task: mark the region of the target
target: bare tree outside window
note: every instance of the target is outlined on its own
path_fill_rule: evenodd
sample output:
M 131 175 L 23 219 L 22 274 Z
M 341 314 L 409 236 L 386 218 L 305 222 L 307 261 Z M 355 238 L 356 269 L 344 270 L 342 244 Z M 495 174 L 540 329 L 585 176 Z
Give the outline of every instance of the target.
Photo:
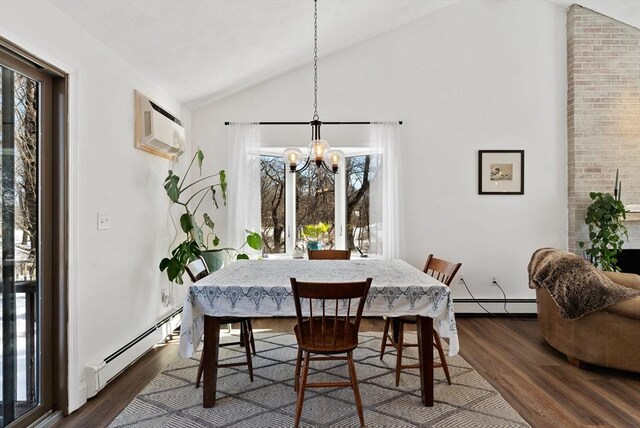
M 37 115 L 38 103 L 38 85 L 36 81 L 16 73 L 14 86 L 15 112 L 15 140 L 16 154 L 15 159 L 16 225 L 16 239 L 20 233 L 22 238 L 16 244 L 16 280 L 32 280 L 35 275 L 36 246 L 37 238 L 38 205 L 37 200 L 37 158 L 38 136 L 38 119 Z
M 260 159 L 261 163 L 261 230 L 263 246 L 263 250 L 264 254 L 285 253 L 285 164 L 281 157 L 263 155 Z
M 312 164 L 307 169 L 302 172 L 297 173 L 296 182 L 296 236 L 298 244 L 301 248 L 304 240 L 303 233 L 304 226 L 317 224 L 321 222 L 330 226 L 326 239 L 324 241 L 325 249 L 330 249 L 335 247 L 335 175 L 331 172 L 329 172 Z
M 370 183 L 375 173 L 377 161 L 375 156 L 367 155 L 362 156 L 355 156 L 346 158 L 346 175 L 347 179 L 346 198 L 347 238 L 347 248 L 353 251 L 359 250 L 363 253 L 368 253 L 369 247 L 369 203 Z

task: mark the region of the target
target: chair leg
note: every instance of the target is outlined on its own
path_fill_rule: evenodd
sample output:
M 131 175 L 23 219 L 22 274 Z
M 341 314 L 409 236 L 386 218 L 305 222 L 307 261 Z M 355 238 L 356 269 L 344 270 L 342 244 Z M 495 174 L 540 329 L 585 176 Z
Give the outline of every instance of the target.
M 380 360 L 382 360 L 384 355 L 385 349 L 387 344 L 389 328 L 391 320 L 391 318 L 387 317 L 385 321 L 385 324 L 383 332 L 381 349 L 380 354 Z
M 303 406 L 304 397 L 307 380 L 309 366 L 310 356 L 310 352 L 305 352 L 305 358 L 303 370 L 301 383 L 299 387 L 298 395 L 297 400 L 295 417 L 294 428 L 298 428 L 300 422 Z
M 249 337 L 250 338 L 251 348 L 254 356 L 256 356 L 256 350 L 254 337 L 253 332 L 251 319 L 247 319 L 247 325 Z
M 246 323 L 242 322 L 241 325 L 241 333 L 244 329 L 243 345 L 245 349 L 246 356 L 248 369 L 250 380 L 252 383 L 254 380 L 253 375 L 253 371 L 251 351 L 249 339 L 249 334 L 248 329 Z
M 201 380 L 203 372 L 203 365 L 204 351 L 202 351 L 198 369 L 197 373 L 196 386 L 194 387 L 199 388 L 200 386 Z
M 398 331 L 398 338 L 396 344 L 397 353 L 396 366 L 396 387 L 400 386 L 399 385 L 401 372 L 402 360 L 403 349 L 404 339 L 404 324 L 401 322 L 399 322 Z
M 438 334 L 434 328 L 433 332 L 434 340 L 434 345 L 436 346 L 439 356 L 442 368 L 443 368 L 448 384 L 451 385 L 451 380 L 445 355 L 444 350 L 442 346 L 441 340 Z
M 246 322 L 242 321 L 240 323 L 240 336 L 239 338 L 240 346 L 243 347 L 245 346 L 245 342 L 244 338 L 245 332 L 245 323 Z
M 350 378 L 355 400 L 356 405 L 361 427 L 365 427 L 364 417 L 363 414 L 362 403 L 360 395 L 359 386 L 352 354 L 352 351 L 347 353 Z
M 302 349 L 298 348 L 296 362 L 295 372 L 294 387 L 294 391 L 299 391 L 300 372 L 303 353 Z

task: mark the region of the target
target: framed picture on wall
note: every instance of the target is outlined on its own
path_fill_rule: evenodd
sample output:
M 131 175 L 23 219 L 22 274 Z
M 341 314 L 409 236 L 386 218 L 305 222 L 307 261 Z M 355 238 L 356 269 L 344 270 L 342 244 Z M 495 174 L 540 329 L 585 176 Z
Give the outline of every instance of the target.
M 479 150 L 478 185 L 478 193 L 482 195 L 520 195 L 524 194 L 524 150 Z

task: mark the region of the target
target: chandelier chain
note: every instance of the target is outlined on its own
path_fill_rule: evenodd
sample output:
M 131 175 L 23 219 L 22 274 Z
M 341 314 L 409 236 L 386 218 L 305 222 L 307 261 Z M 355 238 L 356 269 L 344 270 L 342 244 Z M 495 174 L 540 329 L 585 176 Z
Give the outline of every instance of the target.
M 318 61 L 317 50 L 318 52 L 317 45 L 318 38 L 317 31 L 317 0 L 314 0 L 314 111 L 313 120 L 319 120 L 319 117 L 317 109 L 317 104 L 318 82 L 318 72 L 317 59 Z

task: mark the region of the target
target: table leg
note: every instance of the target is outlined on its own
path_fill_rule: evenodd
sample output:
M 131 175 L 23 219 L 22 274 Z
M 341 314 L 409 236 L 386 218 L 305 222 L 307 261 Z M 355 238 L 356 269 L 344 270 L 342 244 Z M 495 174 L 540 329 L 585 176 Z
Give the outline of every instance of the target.
M 421 395 L 423 405 L 427 407 L 433 407 L 434 401 L 434 378 L 433 355 L 433 319 L 425 316 L 417 316 L 417 331 L 420 371 Z
M 219 346 L 220 324 L 220 318 L 204 315 L 204 323 L 203 376 L 203 407 L 206 408 L 214 407 L 216 399 L 217 373 L 218 354 Z

